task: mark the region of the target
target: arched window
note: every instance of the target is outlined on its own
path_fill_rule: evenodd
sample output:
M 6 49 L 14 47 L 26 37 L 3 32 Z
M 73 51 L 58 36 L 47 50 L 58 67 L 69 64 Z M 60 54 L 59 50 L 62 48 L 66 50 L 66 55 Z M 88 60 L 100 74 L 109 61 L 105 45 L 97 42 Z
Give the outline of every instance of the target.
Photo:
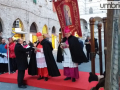
M 93 9 L 94 8 L 90 7 L 89 12 L 89 14 L 92 14 L 93 13 Z
M 54 25 L 52 28 L 52 33 L 55 34 L 56 33 L 56 29 Z
M 30 32 L 37 33 L 37 31 L 36 24 L 34 23 L 32 23 L 30 27 Z
M 95 21 L 95 32 L 98 28 L 98 27 L 97 24 L 98 26 L 98 21 Z

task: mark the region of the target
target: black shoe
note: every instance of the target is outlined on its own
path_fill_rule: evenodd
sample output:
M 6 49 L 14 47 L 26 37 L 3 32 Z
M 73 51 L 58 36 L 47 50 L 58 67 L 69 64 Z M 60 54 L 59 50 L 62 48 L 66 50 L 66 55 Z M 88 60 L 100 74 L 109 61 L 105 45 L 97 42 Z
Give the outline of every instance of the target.
M 40 80 L 45 78 L 40 76 L 37 80 Z
M 72 78 L 72 82 L 75 82 L 77 80 L 74 78 Z
M 20 85 L 22 86 L 18 86 L 18 88 L 27 88 L 27 86 L 25 85 Z
M 43 78 L 46 80 L 44 81 L 48 81 L 48 77 Z
M 28 85 L 24 83 L 21 85 L 26 86 Z
M 70 80 L 71 78 L 72 77 L 67 77 L 63 80 Z
M 0 73 L 0 75 L 2 74 L 4 73 Z

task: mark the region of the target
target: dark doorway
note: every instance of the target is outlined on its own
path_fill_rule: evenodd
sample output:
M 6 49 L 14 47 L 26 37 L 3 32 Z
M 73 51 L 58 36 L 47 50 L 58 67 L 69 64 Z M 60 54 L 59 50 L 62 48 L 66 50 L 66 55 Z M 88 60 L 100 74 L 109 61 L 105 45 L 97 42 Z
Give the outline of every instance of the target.
M 52 28 L 52 33 L 55 34 L 56 33 L 56 29 L 54 25 Z
M 35 23 L 32 23 L 31 27 L 30 28 L 30 32 L 33 33 L 37 33 L 37 31 Z

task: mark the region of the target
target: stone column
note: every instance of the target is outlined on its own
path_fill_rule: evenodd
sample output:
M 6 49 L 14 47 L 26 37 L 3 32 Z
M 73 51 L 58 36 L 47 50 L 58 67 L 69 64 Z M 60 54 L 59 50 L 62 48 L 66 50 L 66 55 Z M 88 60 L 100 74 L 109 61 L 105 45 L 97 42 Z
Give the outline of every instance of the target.
M 106 58 L 107 62 L 106 60 L 106 68 L 107 66 L 106 71 L 105 86 L 105 90 L 111 90 L 113 89 L 110 89 L 111 83 L 111 68 L 112 68 L 111 64 L 111 60 L 112 46 L 112 39 L 113 25 L 113 10 L 108 10 L 107 15 L 107 24 L 108 22 L 107 29 L 107 39 L 106 37 L 107 48 L 110 48 L 106 50 L 108 51 L 106 52 L 107 54 Z

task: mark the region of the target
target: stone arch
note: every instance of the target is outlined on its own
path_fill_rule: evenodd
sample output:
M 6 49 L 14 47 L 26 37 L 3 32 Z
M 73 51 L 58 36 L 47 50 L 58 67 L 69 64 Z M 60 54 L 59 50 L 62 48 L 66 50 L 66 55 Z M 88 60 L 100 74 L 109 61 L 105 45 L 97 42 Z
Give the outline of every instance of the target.
M 12 28 L 21 28 L 22 31 L 24 31 L 24 26 L 22 21 L 20 20 L 22 19 L 16 18 L 18 19 L 14 20 Z
M 33 42 L 33 43 L 37 41 L 37 39 L 36 34 L 38 30 L 36 29 L 38 28 L 36 23 L 34 22 L 33 22 L 30 27 L 30 41 Z
M 80 21 L 83 21 L 84 24 L 87 25 L 87 22 L 86 20 L 81 18 Z M 85 27 L 87 30 L 87 26 Z
M 52 28 L 52 33 L 55 34 L 56 33 L 56 29 L 54 25 Z
M 23 33 L 24 29 L 24 27 L 23 23 L 20 18 L 16 18 L 18 19 L 15 19 L 13 23 L 12 30 L 16 32 L 16 33 L 13 37 L 14 40 L 21 38 L 21 39 L 25 40 L 25 34 Z
M 38 28 L 36 23 L 34 22 L 33 22 L 30 27 L 30 32 L 33 33 L 37 33 L 38 29 L 37 31 Z
M 91 6 L 89 9 L 89 14 L 93 14 L 93 8 Z
M 93 18 L 96 20 L 94 21 L 98 20 L 96 21 L 102 21 L 102 18 L 98 16 L 97 16 Z
M 80 20 L 81 26 L 81 28 L 82 32 L 87 32 L 89 28 L 88 24 L 86 20 L 81 18 Z
M 46 24 L 43 26 L 42 33 L 43 34 L 48 34 L 48 28 Z
M 97 26 L 100 21 L 102 24 L 104 24 L 102 22 L 102 18 L 98 16 L 97 16 L 93 18 L 95 19 L 94 27 L 94 34 L 95 38 L 98 38 L 98 26 Z M 103 30 L 103 25 L 102 26 L 101 30 Z
M 102 18 L 97 16 L 95 18 L 94 16 L 95 22 L 95 27 L 97 27 L 98 22 L 102 22 Z

